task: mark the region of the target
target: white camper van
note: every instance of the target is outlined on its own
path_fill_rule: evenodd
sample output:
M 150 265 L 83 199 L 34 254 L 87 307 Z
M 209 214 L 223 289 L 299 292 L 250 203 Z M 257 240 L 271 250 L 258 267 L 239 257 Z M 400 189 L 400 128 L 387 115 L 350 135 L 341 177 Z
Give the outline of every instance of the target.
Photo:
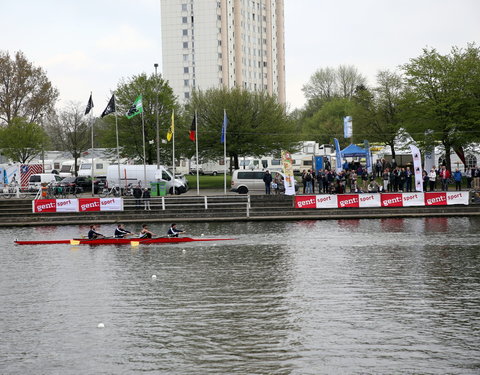
M 120 185 L 121 187 L 125 187 L 131 184 L 135 185 L 139 184 L 143 187 L 149 187 L 151 182 L 162 181 L 167 183 L 167 191 L 172 195 L 175 186 L 175 193 L 180 194 L 185 193 L 188 189 L 188 184 L 185 179 L 177 178 L 173 179 L 172 173 L 161 165 L 158 171 L 156 165 L 145 165 L 146 173 L 146 183 L 144 180 L 144 165 L 126 165 L 120 164 L 120 184 L 118 178 L 118 165 L 109 165 L 107 171 L 107 176 L 108 186 Z

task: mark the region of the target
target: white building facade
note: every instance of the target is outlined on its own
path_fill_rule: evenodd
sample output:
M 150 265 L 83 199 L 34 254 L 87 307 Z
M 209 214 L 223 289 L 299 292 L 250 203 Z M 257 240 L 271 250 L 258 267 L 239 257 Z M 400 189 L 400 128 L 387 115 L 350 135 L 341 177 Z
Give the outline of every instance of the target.
M 175 95 L 183 102 L 189 99 L 193 90 L 206 90 L 210 88 L 229 87 L 240 87 L 252 91 L 265 91 L 278 97 L 279 102 L 285 103 L 285 59 L 284 36 L 284 0 L 161 0 L 162 53 L 163 57 L 163 75 L 173 89 Z

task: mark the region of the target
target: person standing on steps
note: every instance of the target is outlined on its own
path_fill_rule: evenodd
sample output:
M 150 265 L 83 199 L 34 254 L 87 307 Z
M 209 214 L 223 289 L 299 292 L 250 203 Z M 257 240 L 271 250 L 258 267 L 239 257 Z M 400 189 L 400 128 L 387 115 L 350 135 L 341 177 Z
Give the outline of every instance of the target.
M 141 207 L 142 190 L 138 184 L 134 187 L 133 191 L 133 195 L 135 199 L 135 208 L 141 208 Z
M 432 167 L 430 173 L 428 174 L 429 180 L 429 191 L 435 191 L 435 187 L 436 179 L 437 176 L 434 167 Z
M 151 194 L 148 188 L 145 188 L 143 192 L 143 194 L 144 210 L 151 210 L 150 203 Z
M 265 193 L 266 195 L 270 195 L 271 191 L 272 176 L 269 171 L 270 170 L 266 170 L 264 174 L 263 179 L 265 186 Z
M 455 190 L 460 192 L 461 188 L 462 174 L 458 168 L 457 168 L 453 174 L 453 176 L 455 183 Z

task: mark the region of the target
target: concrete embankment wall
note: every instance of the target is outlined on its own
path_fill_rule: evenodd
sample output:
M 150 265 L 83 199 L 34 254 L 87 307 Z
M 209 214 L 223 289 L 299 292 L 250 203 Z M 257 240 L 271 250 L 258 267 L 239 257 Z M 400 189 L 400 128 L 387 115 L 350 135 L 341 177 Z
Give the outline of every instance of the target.
M 197 221 L 252 221 L 275 220 L 310 220 L 384 218 L 437 216 L 480 216 L 480 204 L 452 206 L 389 208 L 355 208 L 333 209 L 294 209 L 293 204 L 293 197 L 272 195 L 232 196 L 219 196 L 198 197 L 194 196 L 167 197 L 162 202 L 161 198 L 152 198 L 150 211 L 135 207 L 135 201 L 131 199 L 125 199 L 124 211 L 120 212 L 51 213 L 32 213 L 32 200 L 11 199 L 7 200 L 0 200 L 0 226 L 66 225 L 73 224 L 146 222 Z

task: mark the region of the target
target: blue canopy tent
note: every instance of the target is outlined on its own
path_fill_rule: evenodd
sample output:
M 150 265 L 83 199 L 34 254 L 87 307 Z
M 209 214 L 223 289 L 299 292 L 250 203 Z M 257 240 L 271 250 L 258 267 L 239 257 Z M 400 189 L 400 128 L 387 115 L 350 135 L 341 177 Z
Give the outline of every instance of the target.
M 340 152 L 342 158 L 349 157 L 365 157 L 368 155 L 368 151 L 354 144 L 351 144 L 342 150 Z
M 368 141 L 364 141 L 364 149 L 354 144 L 351 144 L 344 149 L 340 150 L 339 142 L 335 137 L 334 140 L 336 152 L 336 169 L 338 170 L 345 169 L 340 160 L 347 157 L 364 157 L 366 160 L 366 166 L 369 173 L 373 172 L 372 171 L 370 150 L 369 146 Z

